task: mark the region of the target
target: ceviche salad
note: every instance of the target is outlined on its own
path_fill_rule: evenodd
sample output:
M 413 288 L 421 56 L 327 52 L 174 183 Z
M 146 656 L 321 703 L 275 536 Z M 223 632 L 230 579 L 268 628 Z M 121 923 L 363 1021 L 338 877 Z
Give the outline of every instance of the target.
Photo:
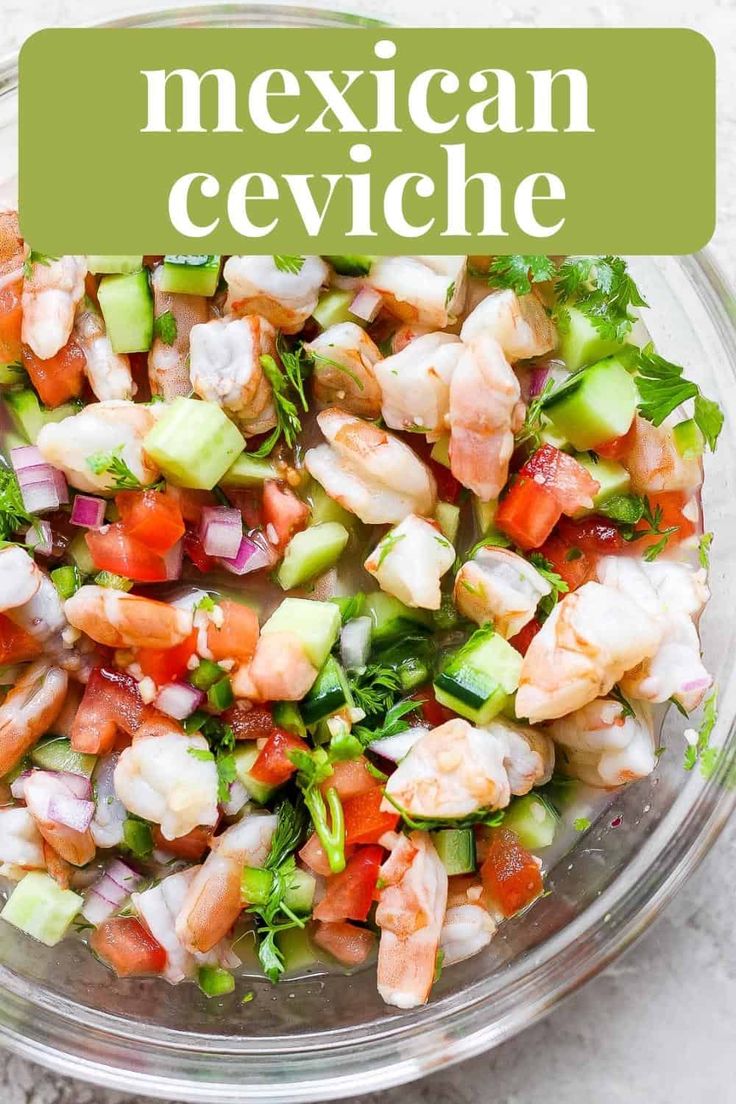
M 517 256 L 44 256 L 22 242 L 14 212 L 0 215 L 0 371 L 6 420 L 0 483 L 0 864 L 6 896 L 1 919 L 50 947 L 76 932 L 117 976 L 158 975 L 173 985 L 194 978 L 209 997 L 231 993 L 240 974 L 264 973 L 272 982 L 315 961 L 354 969 L 375 957 L 378 990 L 387 1003 L 406 1009 L 425 1003 L 440 969 L 485 949 L 498 928 L 543 894 L 545 852 L 562 826 L 561 778 L 606 791 L 647 776 L 657 765 L 658 704 L 672 702 L 686 715 L 704 705 L 701 730 L 687 729 L 686 767 L 713 768 L 714 691 L 700 654 L 697 619 L 707 599 L 707 549 L 698 510 L 703 450 L 714 447 L 722 424 L 720 408 L 650 345 L 634 311 L 646 305 L 621 258 Z

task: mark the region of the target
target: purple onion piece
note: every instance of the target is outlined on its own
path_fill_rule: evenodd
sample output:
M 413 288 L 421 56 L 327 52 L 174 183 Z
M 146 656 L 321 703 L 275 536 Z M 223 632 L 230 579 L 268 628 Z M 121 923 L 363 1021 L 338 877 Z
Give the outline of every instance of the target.
M 100 529 L 104 522 L 106 504 L 104 500 L 97 497 L 78 494 L 75 496 L 70 519 L 72 524 L 91 529 Z

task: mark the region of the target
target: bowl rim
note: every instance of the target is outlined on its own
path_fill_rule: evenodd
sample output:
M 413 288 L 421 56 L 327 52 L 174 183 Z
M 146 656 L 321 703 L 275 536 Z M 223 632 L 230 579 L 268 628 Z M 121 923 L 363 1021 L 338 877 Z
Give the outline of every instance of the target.
M 399 1085 L 482 1053 L 534 1023 L 622 953 L 648 928 L 710 849 L 736 805 L 736 791 L 724 782 L 736 766 L 736 723 L 727 735 L 728 751 L 714 776 L 701 784 L 696 799 L 672 831 L 673 810 L 669 811 L 623 872 L 581 914 L 524 958 L 527 975 L 519 986 L 512 963 L 503 992 L 513 987 L 516 1000 L 496 1023 L 466 1023 L 483 999 L 482 993 L 457 1008 L 459 994 L 435 1004 L 431 1021 L 419 1014 L 364 1026 L 359 1044 L 368 1059 L 359 1070 L 346 1064 L 356 1043 L 348 1028 L 313 1035 L 275 1036 L 266 1041 L 213 1035 L 206 1038 L 172 1030 L 156 1029 L 155 1047 L 202 1062 L 215 1055 L 236 1060 L 242 1069 L 254 1055 L 294 1060 L 316 1044 L 320 1055 L 334 1063 L 334 1069 L 313 1080 L 234 1087 L 232 1082 L 186 1079 L 115 1065 L 79 1050 L 63 1048 L 74 1027 L 84 1026 L 101 1047 L 123 1040 L 151 1045 L 151 1029 L 145 1025 L 136 1033 L 126 1018 L 86 1009 L 59 997 L 40 999 L 23 980 L 0 965 L 0 988 L 5 998 L 0 1014 L 0 1043 L 13 1052 L 67 1076 L 75 1076 L 118 1091 L 137 1092 L 163 1099 L 228 1104 L 247 1100 L 300 1101 L 335 1099 Z M 387 22 L 342 11 L 277 3 L 199 3 L 126 14 L 105 22 L 93 21 L 86 26 L 112 28 L 165 26 L 174 17 L 207 21 L 249 18 L 318 26 L 388 27 Z M 709 250 L 675 260 L 693 284 L 717 331 L 732 372 L 736 371 L 736 324 L 733 294 Z M 424 1047 L 382 1064 L 386 1042 L 408 1040 L 424 1023 Z M 32 1039 L 22 1031 L 22 1010 L 30 1004 L 48 1017 L 41 1035 Z M 13 92 L 17 84 L 17 57 L 0 58 L 0 95 Z M 586 942 L 584 951 L 575 956 L 576 937 L 588 934 L 605 923 L 606 937 Z M 659 840 L 666 834 L 670 846 L 663 852 Z

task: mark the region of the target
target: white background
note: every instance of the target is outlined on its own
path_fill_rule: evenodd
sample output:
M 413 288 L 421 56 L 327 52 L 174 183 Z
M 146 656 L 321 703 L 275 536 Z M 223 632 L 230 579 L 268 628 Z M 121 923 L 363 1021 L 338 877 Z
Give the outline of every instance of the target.
M 582 1104 L 736 1104 L 736 822 L 732 822 L 722 838 L 661 920 L 631 951 L 540 1024 L 495 1051 L 419 1083 L 369 1098 L 376 1104 Z M 736 0 L 640 0 L 506 3 L 481 0 L 334 0 L 333 4 L 314 0 L 313 7 L 348 8 L 396 22 L 415 25 L 570 26 L 689 26 L 704 32 L 716 48 L 719 78 L 719 222 L 713 248 L 733 287 L 736 281 Z M 73 25 L 166 5 L 166 0 L 140 0 L 133 6 L 113 0 L 0 0 L 3 52 L 12 52 L 29 33 L 43 26 Z M 0 1052 L 0 1104 L 134 1104 L 134 1099 L 59 1078 Z M 94 172 L 94 137 L 79 129 L 80 148 L 69 156 L 88 155 Z M 626 59 L 611 56 L 611 83 L 626 80 Z

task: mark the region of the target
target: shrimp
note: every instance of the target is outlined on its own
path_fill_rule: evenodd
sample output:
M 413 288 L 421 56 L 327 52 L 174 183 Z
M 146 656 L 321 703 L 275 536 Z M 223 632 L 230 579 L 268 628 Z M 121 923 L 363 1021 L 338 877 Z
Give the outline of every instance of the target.
M 389 312 L 404 322 L 442 329 L 451 324 L 463 309 L 466 291 L 466 256 L 430 256 L 392 256 L 376 258 L 364 283 L 380 293 Z
M 450 380 L 464 348 L 457 336 L 444 333 L 429 333 L 414 340 L 401 351 L 382 360 L 376 367 L 376 374 L 382 393 L 381 412 L 386 425 L 394 429 L 425 432 L 429 440 L 435 440 L 449 430 Z
M 496 631 L 507 640 L 513 637 L 534 617 L 539 601 L 551 592 L 551 585 L 530 562 L 511 550 L 484 545 L 474 553 L 473 557 L 462 565 L 455 578 L 454 603 L 461 614 L 480 625 L 492 621 Z
M 541 302 L 534 294 L 517 295 L 513 290 L 500 290 L 487 295 L 467 316 L 459 333 L 463 341 L 470 342 L 482 334 L 487 334 L 498 342 L 506 358 L 510 362 L 542 356 L 554 349 L 556 342 L 555 329 Z
M 98 643 L 113 648 L 170 648 L 182 643 L 193 631 L 193 610 L 106 587 L 86 584 L 65 602 L 65 612 L 70 624 L 86 634 Z
M 18 214 L 14 209 L 0 210 L 0 289 L 4 288 L 21 280 L 24 274 L 24 261 L 26 254 L 26 248 L 20 232 Z
M 306 452 L 305 465 L 310 473 L 332 498 L 367 524 L 396 524 L 412 513 L 427 516 L 433 514 L 436 503 L 436 484 L 430 470 L 405 443 L 378 427 L 335 408 L 329 408 L 317 415 L 317 421 L 329 444 L 320 445 Z
M 396 597 L 409 606 L 434 610 L 439 609 L 441 602 L 440 579 L 454 565 L 455 549 L 433 523 L 414 514 L 410 515 L 383 537 L 364 564 L 365 569 L 376 578 L 382 590 Z
M 476 728 L 464 719 L 454 718 L 422 734 L 387 780 L 382 807 L 389 811 L 397 806 L 411 816 L 438 819 L 453 819 L 468 816 L 483 808 L 502 808 L 508 805 L 511 794 L 508 777 L 504 764 L 507 748 L 505 741 L 486 728 Z
M 175 929 L 176 919 L 183 907 L 191 884 L 202 868 L 195 866 L 166 877 L 152 888 L 131 895 L 132 904 L 153 936 L 166 951 L 167 960 L 163 976 L 173 985 L 194 976 L 199 965 L 219 965 L 225 968 L 234 969 L 240 964 L 240 960 L 232 951 L 228 942 L 224 941 L 207 954 L 192 955 L 180 942 Z
M 160 825 L 164 839 L 172 840 L 185 835 L 197 826 L 214 826 L 218 819 L 218 777 L 216 763 L 203 736 L 185 735 L 183 731 L 149 732 L 145 723 L 137 732 L 133 744 L 122 752 L 114 772 L 115 794 L 129 812 Z
M 114 477 L 104 464 L 99 472 L 94 471 L 89 461 L 110 455 L 120 458 L 144 486 L 155 481 L 161 473 L 144 452 L 143 440 L 155 423 L 155 413 L 151 406 L 124 400 L 110 399 L 87 405 L 78 414 L 68 417 L 57 423 L 48 423 L 41 428 L 36 444 L 45 461 L 62 470 L 70 484 L 80 490 L 103 495 L 113 495 L 117 490 Z
M 62 859 L 76 867 L 84 866 L 95 857 L 96 847 L 88 826 L 94 811 L 93 803 L 79 796 L 78 783 L 85 785 L 87 780 L 79 776 L 34 769 L 24 781 L 24 799 L 42 837 Z M 78 817 L 80 826 L 86 821 L 86 827 L 71 827 L 66 820 L 71 819 L 76 823 Z
M 27 667 L 0 706 L 0 777 L 8 772 L 51 726 L 63 707 L 68 685 L 68 677 L 65 671 L 51 665 L 45 660 L 41 660 Z
M 391 854 L 380 869 L 379 877 L 382 888 L 375 918 L 381 930 L 377 968 L 378 991 L 385 1002 L 403 1009 L 418 1007 L 427 1002 L 432 985 L 446 905 L 448 886 L 447 873 L 435 850 L 428 833 L 416 831 L 407 836 L 393 835 L 390 845 Z
M 284 333 L 291 334 L 299 331 L 316 307 L 321 286 L 328 282 L 329 268 L 319 256 L 304 256 L 298 272 L 280 271 L 274 256 L 235 256 L 230 257 L 225 264 L 223 274 L 228 286 L 226 309 L 235 315 L 260 314 Z
M 26 605 L 36 594 L 40 586 L 42 573 L 30 554 L 23 548 L 13 545 L 8 545 L 0 550 L 0 611 L 5 612 Z
M 702 662 L 699 639 L 694 621 L 709 598 L 704 570 L 694 570 L 689 564 L 664 561 L 648 562 L 619 557 L 605 557 L 599 561 L 597 571 L 600 581 L 623 590 L 651 616 L 657 619 L 662 628 L 662 641 L 656 653 L 626 673 L 620 682 L 623 692 L 632 697 L 659 704 L 674 698 L 688 713 L 698 707 L 713 681 Z
M 244 866 L 262 867 L 267 857 L 278 819 L 276 815 L 255 814 L 245 817 L 212 841 L 212 850 L 189 886 L 186 898 L 176 919 L 176 935 L 184 947 L 192 953 L 209 951 L 225 936 L 235 923 L 243 907 L 241 899 L 241 876 Z
M 46 868 L 42 838 L 33 817 L 28 809 L 24 807 L 0 808 L 0 875 L 18 880 L 23 874 L 29 870 Z
M 261 364 L 261 356 L 276 356 L 275 331 L 271 323 L 257 315 L 253 314 L 240 318 L 228 317 L 193 326 L 190 335 L 190 373 L 192 387 L 201 398 L 219 404 L 247 436 L 262 433 L 273 428 L 277 421 L 272 388 Z
M 497 342 L 489 334 L 481 334 L 467 345 L 455 368 L 450 385 L 450 458 L 452 475 L 485 502 L 497 497 L 507 480 L 509 463 L 514 447 L 514 433 L 522 424 L 524 412 L 519 383 Z
M 564 773 L 595 787 L 615 787 L 647 776 L 655 769 L 656 759 L 652 720 L 648 706 L 633 701 L 634 716 L 630 716 L 624 706 L 614 699 L 601 698 L 566 716 L 556 720 L 549 726 L 550 735 L 558 746 L 557 767 Z
M 265 702 L 278 700 L 299 701 L 311 688 L 317 676 L 318 672 L 306 654 L 302 640 L 296 634 L 286 631 L 262 633 L 258 640 L 254 657 L 249 664 L 239 667 L 232 679 L 234 696 L 256 702 Z
M 665 424 L 657 427 L 637 415 L 634 420 L 630 447 L 623 461 L 630 474 L 632 490 L 640 494 L 645 494 L 672 491 L 681 491 L 688 495 L 694 493 L 702 484 L 702 464 L 698 458 L 683 459 L 676 447 L 671 428 Z
M 166 402 L 170 402 L 177 397 L 189 395 L 191 390 L 189 369 L 190 335 L 193 327 L 208 322 L 208 302 L 204 296 L 164 292 L 161 287 L 163 265 L 158 265 L 152 270 L 151 283 L 154 300 L 154 311 L 156 318 L 170 313 L 175 324 L 175 332 L 170 343 L 159 336 L 155 336 L 148 357 L 148 375 L 152 395 L 161 395 Z
M 590 581 L 559 602 L 531 643 L 523 660 L 516 702 L 516 714 L 535 722 L 560 717 L 607 693 L 625 672 L 656 653 L 663 633 L 660 624 L 625 593 L 613 587 Z
M 22 326 L 21 335 L 23 343 L 29 345 L 35 355 L 43 360 L 53 357 L 68 341 L 72 331 L 76 310 L 84 295 L 87 270 L 86 259 L 82 256 L 63 256 L 57 259 L 45 257 L 32 263 L 30 275 L 25 278 L 22 295 Z
M 418 338 L 432 332 L 430 328 L 421 326 L 405 324 L 399 327 L 392 335 L 390 341 L 391 356 L 397 354 L 403 351 L 407 346 Z
M 443 953 L 443 965 L 448 966 L 474 956 L 489 944 L 497 929 L 497 924 L 488 911 L 480 905 L 468 903 L 449 907 L 446 912 L 440 936 L 440 949 Z
M 0 550 L 0 610 L 4 610 L 6 616 L 36 642 L 39 652 L 43 650 L 47 659 L 78 675 L 86 671 L 84 655 L 64 638 L 69 626 L 59 594 L 49 578 L 23 549 L 11 546 Z M 14 578 L 18 581 L 14 589 L 13 582 Z
M 77 311 L 74 326 L 75 336 L 86 357 L 85 372 L 91 388 L 98 400 L 130 400 L 137 390 L 132 378 L 129 356 L 122 354 L 117 354 L 113 351 L 101 313 L 91 299 L 85 296 Z
M 314 363 L 313 378 L 314 395 L 321 408 L 337 404 L 342 409 L 368 419 L 378 418 L 381 412 L 381 388 L 377 380 L 377 367 L 381 361 L 381 353 L 377 346 L 361 327 L 351 321 L 332 325 L 311 342 L 304 345 L 305 350 Z
M 504 744 L 503 764 L 507 773 L 510 792 L 515 796 L 521 796 L 527 793 L 534 787 L 546 784 L 552 776 L 555 762 L 554 744 L 546 733 L 538 729 L 498 717 L 484 726 L 485 730 Z

